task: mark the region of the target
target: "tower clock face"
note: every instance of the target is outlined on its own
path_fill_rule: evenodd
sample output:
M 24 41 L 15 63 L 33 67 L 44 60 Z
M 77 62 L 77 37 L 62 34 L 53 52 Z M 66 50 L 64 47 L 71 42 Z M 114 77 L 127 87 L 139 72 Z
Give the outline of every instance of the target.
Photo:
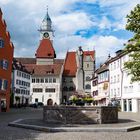
M 47 32 L 46 32 L 42 35 L 46 38 L 50 37 L 49 36 L 49 33 Z

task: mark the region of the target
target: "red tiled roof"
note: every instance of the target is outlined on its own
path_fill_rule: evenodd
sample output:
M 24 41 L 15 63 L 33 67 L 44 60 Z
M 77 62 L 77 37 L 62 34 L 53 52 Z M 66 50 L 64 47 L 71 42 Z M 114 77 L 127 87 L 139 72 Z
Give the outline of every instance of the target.
M 13 58 L 15 59 L 21 63 L 24 64 L 36 64 L 36 58 L 26 58 L 18 57 Z M 54 64 L 63 64 L 64 60 L 65 59 L 54 59 Z
M 61 71 L 62 66 L 64 61 L 63 59 L 54 59 L 54 64 L 52 65 L 36 65 L 36 58 L 15 58 L 15 60 L 18 60 L 21 64 L 25 66 L 26 70 L 32 74 L 32 75 L 36 76 L 40 76 L 55 75 L 59 75 Z
M 48 39 L 45 39 L 41 40 L 40 44 L 36 52 L 36 58 L 55 58 L 56 56 L 55 51 L 50 40 Z
M 24 65 L 29 72 L 32 72 L 30 73 L 34 76 L 42 76 L 55 75 L 59 75 L 61 71 L 62 65 L 63 64 L 59 64 L 47 65 L 40 65 L 30 64 L 26 64 Z
M 77 69 L 76 58 L 76 52 L 67 52 L 67 55 L 65 61 L 64 67 L 63 76 L 75 76 L 76 74 Z M 84 56 L 86 56 L 90 55 L 93 59 L 94 61 L 95 55 L 95 51 L 84 51 L 83 54 L 84 52 Z
M 75 76 L 77 70 L 76 57 L 76 52 L 67 52 L 67 54 L 64 66 L 63 76 Z
M 20 58 L 17 57 L 15 58 L 13 59 L 15 59 L 21 63 L 24 64 L 36 64 L 36 58 L 26 58 L 18 57 Z
M 84 56 L 86 56 L 90 55 L 94 61 L 95 57 L 95 51 L 84 51 L 83 54 L 84 52 Z

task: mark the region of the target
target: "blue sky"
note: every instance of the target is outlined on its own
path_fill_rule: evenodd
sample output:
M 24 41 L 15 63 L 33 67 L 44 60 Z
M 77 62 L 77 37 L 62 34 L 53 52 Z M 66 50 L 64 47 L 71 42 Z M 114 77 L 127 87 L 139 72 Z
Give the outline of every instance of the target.
M 55 31 L 54 43 L 54 47 L 57 54 L 57 58 L 64 58 L 68 50 L 71 51 L 77 50 L 78 46 L 83 46 L 83 50 L 96 50 L 96 58 L 98 61 L 98 63 L 103 62 L 109 53 L 114 56 L 114 52 L 125 47 L 122 45 L 130 38 L 134 35 L 133 34 L 125 30 L 126 19 L 126 15 L 140 2 L 140 0 L 78 0 L 18 0 L 0 0 L 0 7 L 2 8 L 4 19 L 6 20 L 11 36 L 11 38 L 15 46 L 15 50 L 14 55 L 17 57 L 34 57 L 35 52 L 39 44 L 40 35 L 38 30 L 45 15 L 46 11 L 47 4 L 49 8 L 49 14 L 51 18 L 53 23 L 53 27 Z

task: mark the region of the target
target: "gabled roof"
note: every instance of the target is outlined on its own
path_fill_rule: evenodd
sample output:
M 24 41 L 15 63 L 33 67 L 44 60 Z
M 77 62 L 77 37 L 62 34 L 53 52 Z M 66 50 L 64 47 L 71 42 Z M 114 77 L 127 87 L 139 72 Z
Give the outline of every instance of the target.
M 94 62 L 95 58 L 95 51 L 86 51 L 82 52 L 84 53 L 84 60 L 86 60 L 86 56 L 90 56 L 90 57 Z
M 12 69 L 15 70 L 19 70 L 27 73 L 31 72 L 27 70 L 23 64 L 16 59 L 14 58 L 12 62 Z
M 36 64 L 36 58 L 27 58 L 19 57 L 14 58 L 21 63 L 24 64 Z
M 76 58 L 76 52 L 67 52 L 66 59 L 65 60 L 64 67 L 63 76 L 76 76 L 77 67 Z M 90 55 L 93 61 L 95 57 L 95 51 L 83 51 L 84 57 L 87 56 L 89 56 Z
M 55 58 L 56 56 L 55 51 L 50 40 L 48 39 L 42 39 L 38 48 L 36 52 L 36 58 Z
M 32 72 L 31 72 L 33 76 L 48 76 L 55 75 L 55 76 L 60 74 L 61 72 L 62 65 L 60 64 L 56 64 L 52 65 L 37 65 L 33 66 L 35 65 L 30 66 L 32 65 L 28 66 L 25 67 L 27 68 L 28 67 L 28 70 L 30 67 L 30 71 L 32 68 Z
M 76 52 L 67 52 L 67 53 L 64 66 L 63 76 L 75 76 L 76 74 L 77 69 L 76 58 Z
M 95 51 L 84 51 L 83 54 L 84 52 L 84 56 L 88 56 L 88 55 L 92 56 L 93 60 L 95 57 Z
M 61 73 L 61 69 L 64 61 L 63 59 L 54 59 L 54 64 L 52 65 L 36 65 L 36 59 L 34 58 L 14 58 L 14 59 L 23 65 L 28 72 L 29 72 L 34 76 L 44 76 L 59 75 Z

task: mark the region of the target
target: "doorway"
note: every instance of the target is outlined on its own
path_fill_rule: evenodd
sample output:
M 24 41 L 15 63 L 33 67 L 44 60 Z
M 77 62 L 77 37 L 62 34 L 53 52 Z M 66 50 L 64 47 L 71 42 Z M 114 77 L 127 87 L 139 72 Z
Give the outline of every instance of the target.
M 53 105 L 53 100 L 52 99 L 48 99 L 47 104 L 48 105 Z

